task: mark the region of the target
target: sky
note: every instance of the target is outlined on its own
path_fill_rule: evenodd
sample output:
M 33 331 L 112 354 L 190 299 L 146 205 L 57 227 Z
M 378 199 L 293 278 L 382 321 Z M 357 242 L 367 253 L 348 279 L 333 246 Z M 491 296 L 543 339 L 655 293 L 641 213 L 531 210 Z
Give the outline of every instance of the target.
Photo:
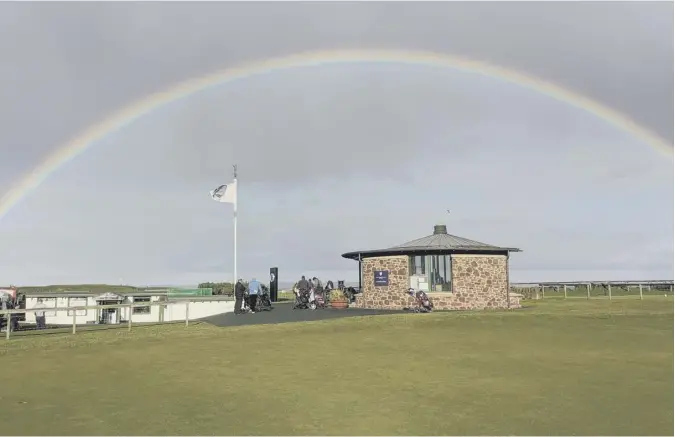
M 278 267 L 281 282 L 293 281 L 302 274 L 335 280 L 357 280 L 357 263 L 340 257 L 343 252 L 389 247 L 431 234 L 434 224 L 447 224 L 449 233 L 486 243 L 523 249 L 511 257 L 511 282 L 673 279 L 673 154 L 656 151 L 642 140 L 596 116 L 532 90 L 500 80 L 455 69 L 396 63 L 342 63 L 276 71 L 212 87 L 161 107 L 92 144 L 84 154 L 62 166 L 0 219 L 0 284 L 125 283 L 139 285 L 180 285 L 232 280 L 233 250 L 232 206 L 211 201 L 208 191 L 231 180 L 232 164 L 239 165 L 238 274 L 245 278 L 267 278 L 270 267 Z M 481 60 L 533 74 L 593 99 L 627 115 L 673 144 L 673 2 L 319 3 L 36 3 L 2 2 L 0 10 L 0 196 L 52 153 L 120 108 L 187 79 L 253 61 L 311 50 L 377 48 L 433 51 Z

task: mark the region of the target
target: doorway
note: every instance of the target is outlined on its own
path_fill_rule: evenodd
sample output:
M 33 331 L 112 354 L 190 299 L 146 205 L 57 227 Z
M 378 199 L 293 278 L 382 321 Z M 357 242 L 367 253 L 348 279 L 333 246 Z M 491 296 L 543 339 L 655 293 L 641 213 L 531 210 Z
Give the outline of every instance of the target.
M 98 324 L 120 324 L 120 308 L 102 308 L 98 310 Z M 120 304 L 120 301 L 97 301 L 97 305 L 116 305 Z

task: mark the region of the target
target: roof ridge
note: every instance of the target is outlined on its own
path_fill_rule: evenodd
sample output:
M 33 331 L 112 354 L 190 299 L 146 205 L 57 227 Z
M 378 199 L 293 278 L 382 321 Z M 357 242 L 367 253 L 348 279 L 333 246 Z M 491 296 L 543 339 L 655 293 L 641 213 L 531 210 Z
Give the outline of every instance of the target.
M 433 234 L 421 238 L 415 239 L 390 248 L 423 247 L 446 247 L 450 248 L 455 247 L 477 247 L 484 248 L 488 247 L 493 248 L 498 248 L 499 246 L 492 245 L 452 234 Z

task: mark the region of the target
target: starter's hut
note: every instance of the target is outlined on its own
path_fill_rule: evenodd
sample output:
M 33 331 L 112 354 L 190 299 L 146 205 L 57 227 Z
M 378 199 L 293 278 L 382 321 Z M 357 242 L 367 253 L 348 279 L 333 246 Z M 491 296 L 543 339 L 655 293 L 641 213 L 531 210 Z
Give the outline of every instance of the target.
M 428 236 L 386 249 L 349 252 L 342 257 L 359 261 L 361 291 L 355 303 L 355 307 L 379 309 L 401 309 L 412 304 L 406 292 L 410 287 L 427 292 L 437 309 L 516 308 L 520 306 L 518 297 L 509 295 L 509 252 L 521 252 L 516 248 L 495 246 L 448 234 L 446 225 L 435 225 L 433 234 Z

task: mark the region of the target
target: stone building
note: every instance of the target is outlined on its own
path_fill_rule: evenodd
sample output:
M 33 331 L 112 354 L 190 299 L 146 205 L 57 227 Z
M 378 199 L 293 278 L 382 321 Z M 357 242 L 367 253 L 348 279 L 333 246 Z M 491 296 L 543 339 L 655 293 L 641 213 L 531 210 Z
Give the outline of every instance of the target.
M 433 234 L 428 236 L 386 249 L 351 252 L 341 255 L 345 258 L 359 261 L 361 292 L 356 299 L 354 307 L 380 309 L 401 309 L 413 305 L 413 299 L 405 293 L 410 287 L 427 292 L 436 309 L 454 309 L 458 310 L 496 308 L 520 308 L 519 295 L 509 295 L 509 252 L 520 252 L 520 249 L 494 246 L 447 234 L 446 225 L 435 225 Z

